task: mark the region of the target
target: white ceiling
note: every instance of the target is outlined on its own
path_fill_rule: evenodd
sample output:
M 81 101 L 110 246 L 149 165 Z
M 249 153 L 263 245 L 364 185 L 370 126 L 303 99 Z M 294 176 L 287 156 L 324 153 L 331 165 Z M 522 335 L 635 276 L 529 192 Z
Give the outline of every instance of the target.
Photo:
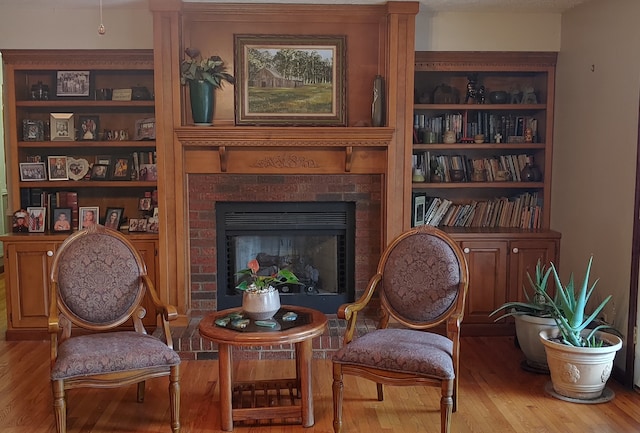
M 561 12 L 588 1 L 602 1 L 600 0 L 419 0 L 421 11 L 477 12 Z M 47 7 L 76 8 L 98 7 L 100 0 L 0 0 L 0 4 L 12 3 L 13 7 L 42 7 L 45 3 Z M 385 0 L 187 0 L 192 2 L 209 3 L 284 3 L 307 4 L 378 4 L 385 3 Z M 149 0 L 102 0 L 103 8 L 120 7 L 133 7 L 138 8 L 147 6 Z

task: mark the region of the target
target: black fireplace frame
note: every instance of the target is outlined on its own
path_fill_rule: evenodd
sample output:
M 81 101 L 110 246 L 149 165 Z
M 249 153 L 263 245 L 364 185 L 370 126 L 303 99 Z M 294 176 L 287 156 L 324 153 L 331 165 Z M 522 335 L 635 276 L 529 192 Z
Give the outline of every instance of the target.
M 335 314 L 342 303 L 354 302 L 355 286 L 355 202 L 217 202 L 215 205 L 216 219 L 217 283 L 217 310 L 241 306 L 242 294 L 234 288 L 234 280 L 230 270 L 232 266 L 229 253 L 233 236 L 242 235 L 262 234 L 287 230 L 291 230 L 291 226 L 276 221 L 256 223 L 251 216 L 245 221 L 244 215 L 253 216 L 258 208 L 259 213 L 268 213 L 287 221 L 300 219 L 303 223 L 296 229 L 296 233 L 311 235 L 336 235 L 339 239 L 339 254 L 342 258 L 337 262 L 340 279 L 339 284 L 344 284 L 344 290 L 340 293 L 307 294 L 303 293 L 281 293 L 281 304 L 297 305 L 316 309 L 327 314 Z M 327 215 L 320 221 L 318 215 Z

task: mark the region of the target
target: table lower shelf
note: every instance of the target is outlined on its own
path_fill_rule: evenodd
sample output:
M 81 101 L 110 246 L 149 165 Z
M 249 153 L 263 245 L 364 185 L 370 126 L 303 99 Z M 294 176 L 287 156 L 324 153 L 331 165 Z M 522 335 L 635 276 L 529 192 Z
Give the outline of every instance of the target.
M 232 394 L 232 416 L 234 421 L 242 421 L 262 419 L 280 423 L 300 423 L 302 418 L 302 410 L 299 389 L 299 382 L 295 379 L 280 379 L 281 380 L 246 381 L 234 383 Z

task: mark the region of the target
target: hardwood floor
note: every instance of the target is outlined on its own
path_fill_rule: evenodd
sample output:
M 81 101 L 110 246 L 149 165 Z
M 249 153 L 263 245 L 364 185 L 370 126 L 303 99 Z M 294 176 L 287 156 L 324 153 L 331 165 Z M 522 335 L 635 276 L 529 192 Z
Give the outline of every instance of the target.
M 521 355 L 510 337 L 469 337 L 462 340 L 459 411 L 453 415 L 452 432 L 459 433 L 628 433 L 640 431 L 640 395 L 611 380 L 608 385 L 617 395 L 610 403 L 593 405 L 567 403 L 547 395 L 543 390 L 549 376 L 527 373 L 520 368 Z M 55 433 L 48 373 L 49 342 L 0 342 L 0 422 L 2 433 Z M 374 383 L 362 379 L 345 377 L 344 433 L 370 432 L 439 433 L 439 390 L 434 388 L 400 387 L 386 387 L 384 402 L 377 402 Z M 74 390 L 68 393 L 68 433 L 85 432 L 99 433 L 126 432 L 169 432 L 167 379 L 148 381 L 145 403 L 135 403 L 135 386 L 112 390 Z M 183 433 L 220 432 L 219 406 L 217 380 L 217 361 L 185 361 L 182 365 L 182 379 L 181 421 Z M 236 425 L 234 431 L 250 433 L 332 433 L 331 363 L 326 360 L 315 360 L 313 366 L 316 425 L 309 428 L 293 425 Z M 292 361 L 243 361 L 236 364 L 236 377 L 240 379 L 259 379 L 289 376 Z

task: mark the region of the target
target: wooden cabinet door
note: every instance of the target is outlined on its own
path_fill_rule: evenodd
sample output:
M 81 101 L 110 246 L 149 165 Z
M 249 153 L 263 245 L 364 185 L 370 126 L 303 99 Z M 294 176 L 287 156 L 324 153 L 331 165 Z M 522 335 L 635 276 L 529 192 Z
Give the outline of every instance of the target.
M 460 242 L 468 263 L 469 271 L 469 286 L 466 300 L 464 324 L 493 324 L 494 318 L 488 315 L 496 308 L 507 301 L 507 249 L 508 245 L 506 241 L 464 241 Z
M 58 243 L 46 242 L 6 243 L 6 261 L 8 305 L 9 316 L 8 328 L 38 328 L 46 331 L 48 325 L 49 291 L 49 274 L 54 253 Z
M 558 241 L 550 239 L 527 239 L 529 240 L 513 241 L 510 242 L 509 277 L 509 290 L 508 299 L 511 301 L 526 301 L 524 287 L 531 297 L 534 291 L 530 286 L 527 274 L 530 274 L 535 282 L 535 275 L 536 265 L 539 259 L 548 267 L 550 262 L 554 262 L 557 267 L 557 252 L 559 248 Z M 553 284 L 551 281 L 549 287 L 551 295 L 553 292 Z

